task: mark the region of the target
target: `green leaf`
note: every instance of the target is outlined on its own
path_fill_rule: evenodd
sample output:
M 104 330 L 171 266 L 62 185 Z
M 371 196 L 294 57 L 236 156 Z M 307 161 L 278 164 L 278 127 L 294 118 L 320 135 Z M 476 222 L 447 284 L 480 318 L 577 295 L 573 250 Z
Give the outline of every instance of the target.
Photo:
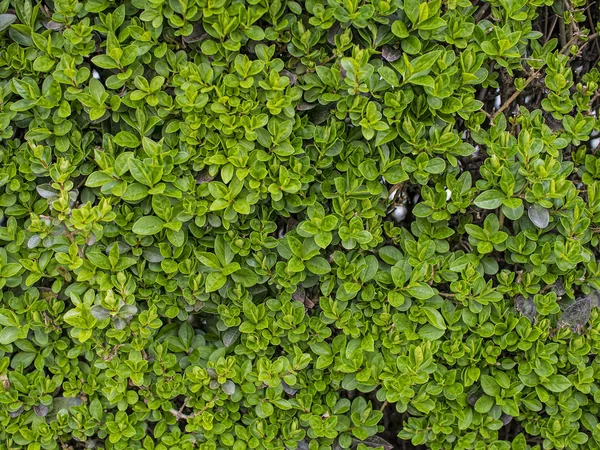
M 332 350 L 331 346 L 324 342 L 317 342 L 310 345 L 311 350 L 317 355 L 322 356 L 328 356 L 332 354 Z
M 412 60 L 411 63 L 415 72 L 419 72 L 428 71 L 436 62 L 442 54 L 442 50 L 435 50 L 418 57 Z
M 90 402 L 89 410 L 92 417 L 96 420 L 100 421 L 104 415 L 104 411 L 101 403 L 99 399 L 95 399 Z
M 236 390 L 236 386 L 235 385 L 231 380 L 227 380 L 222 386 L 223 392 L 228 395 L 232 395 L 234 394 Z
M 324 248 L 326 248 L 331 243 L 332 239 L 332 233 L 328 232 L 318 232 L 314 237 L 315 241 L 319 247 Z
M 207 275 L 206 280 L 206 292 L 210 293 L 216 291 L 226 284 L 228 278 L 220 272 L 212 272 Z
M 401 260 L 403 256 L 401 251 L 397 248 L 392 246 L 386 246 L 379 249 L 379 255 L 382 260 L 386 263 L 390 265 L 394 265 Z
M 227 347 L 231 347 L 232 344 L 235 343 L 241 334 L 240 331 L 236 328 L 230 328 L 225 331 L 225 332 L 222 337 L 223 344 Z
M 406 15 L 413 24 L 417 24 L 419 17 L 419 10 L 420 0 L 404 0 L 404 11 Z
M 324 84 L 332 86 L 336 86 L 336 81 L 331 69 L 322 65 L 318 65 L 316 68 L 316 72 L 318 76 Z
M 500 387 L 494 378 L 488 375 L 481 375 L 481 385 L 484 392 L 489 395 L 493 397 L 499 396 L 501 392 L 501 388 Z
M 407 292 L 413 297 L 423 300 L 429 299 L 435 295 L 435 293 L 431 287 L 425 283 L 421 283 L 418 285 L 407 288 Z
M 408 29 L 402 20 L 397 20 L 393 22 L 392 27 L 392 33 L 396 36 L 402 39 L 407 38 L 409 35 Z
M 430 89 L 434 89 L 435 87 L 435 82 L 433 78 L 431 76 L 427 75 L 416 75 L 409 78 L 409 83 L 430 88 Z
M 22 267 L 21 264 L 17 263 L 11 263 L 4 265 L 0 271 L 0 276 L 5 278 L 9 278 L 14 276 L 15 275 L 20 271 Z
M 242 284 L 245 287 L 252 287 L 258 283 L 258 277 L 254 272 L 246 268 L 242 268 L 231 274 L 234 282 Z
M 521 434 L 517 435 L 514 439 L 511 446 L 511 450 L 526 450 L 529 448 L 528 447 L 525 435 L 521 433 Z
M 549 225 L 550 217 L 549 211 L 538 204 L 532 204 L 528 209 L 528 216 L 535 226 L 541 229 L 545 228 Z
M 138 201 L 143 199 L 148 196 L 148 188 L 142 184 L 137 182 L 133 182 L 135 183 L 130 184 L 125 191 L 121 197 L 124 201 Z
M 482 397 L 477 400 L 474 407 L 476 411 L 482 414 L 489 412 L 489 411 L 494 405 L 494 400 L 491 396 L 483 395 Z
M 446 326 L 443 318 L 440 312 L 430 307 L 423 307 L 422 309 L 428 320 L 430 324 L 437 328 L 441 330 L 446 330 Z
M 425 324 L 424 326 L 419 329 L 418 334 L 423 339 L 430 341 L 434 341 L 439 339 L 443 336 L 445 331 L 435 327 L 429 324 Z
M 20 332 L 19 328 L 13 326 L 9 326 L 4 328 L 0 332 L 0 344 L 4 345 L 8 345 L 17 340 Z
M 120 131 L 115 137 L 115 143 L 123 147 L 132 148 L 136 148 L 140 147 L 141 143 L 138 137 L 136 137 L 133 133 L 125 131 Z
M 392 69 L 388 67 L 383 66 L 378 69 L 379 74 L 391 87 L 396 87 L 400 85 L 399 77 L 397 72 Z M 380 141 L 376 140 L 378 146 Z
M 433 174 L 439 174 L 443 172 L 445 170 L 446 166 L 445 162 L 440 158 L 434 158 L 429 161 L 425 170 L 427 172 Z
M 139 235 L 143 236 L 147 236 L 152 235 L 159 233 L 162 229 L 164 224 L 163 220 L 155 216 L 146 216 L 141 218 L 136 221 L 132 228 L 132 232 Z
M 361 163 L 358 167 L 361 174 L 368 180 L 375 180 L 379 176 L 379 172 L 376 165 L 375 161 L 371 160 L 366 160 Z
M 498 190 L 492 189 L 493 190 L 486 191 L 480 194 L 474 201 L 475 205 L 483 209 L 495 209 L 501 206 L 502 202 L 505 197 L 505 194 Z
M 48 72 L 54 66 L 55 62 L 54 60 L 45 55 L 42 55 L 35 59 L 33 66 L 34 70 L 41 72 Z
M 169 241 L 174 247 L 182 247 L 185 242 L 185 233 L 182 228 L 177 231 L 174 231 L 170 229 L 168 229 L 166 234 Z
M 150 187 L 154 185 L 150 169 L 145 163 L 133 158 L 129 160 L 129 168 L 130 172 L 134 179 L 143 185 Z
M 568 389 L 571 385 L 571 383 L 565 376 L 556 374 L 549 377 L 548 376 L 548 380 L 542 383 L 544 387 L 553 392 L 558 393 L 562 392 Z
M 118 64 L 116 63 L 114 59 L 107 55 L 98 55 L 92 58 L 92 63 L 97 66 L 103 69 L 114 69 L 118 68 Z
M 318 275 L 322 275 L 331 272 L 331 266 L 324 258 L 317 256 L 304 263 L 308 269 L 313 273 Z
M 94 172 L 89 175 L 86 181 L 86 186 L 91 187 L 100 187 L 106 184 L 115 180 L 112 176 L 103 172 Z
M 405 297 L 400 293 L 396 291 L 389 291 L 388 293 L 388 297 L 387 297 L 389 302 L 392 306 L 397 308 L 401 306 L 405 301 Z
M 12 24 L 16 21 L 17 17 L 16 15 L 12 14 L 0 14 L 0 32 L 4 31 L 6 29 Z

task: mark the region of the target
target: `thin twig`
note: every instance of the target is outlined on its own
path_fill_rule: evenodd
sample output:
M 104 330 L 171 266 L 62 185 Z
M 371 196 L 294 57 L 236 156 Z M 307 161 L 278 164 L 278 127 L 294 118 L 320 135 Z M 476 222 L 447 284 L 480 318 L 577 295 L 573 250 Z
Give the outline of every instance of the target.
M 200 410 L 188 415 L 181 412 L 181 408 L 179 411 L 174 408 L 170 410 L 170 412 L 177 420 L 193 418 L 197 416 L 202 414 L 209 409 L 209 405 L 215 401 L 218 397 L 216 394 L 211 401 L 207 402 L 205 406 Z M 184 405 L 185 407 L 185 402 Z
M 559 33 L 560 43 L 562 47 L 566 46 L 567 39 L 566 38 L 566 30 L 564 20 L 561 15 L 560 17 L 559 15 Z
M 479 22 L 485 15 L 490 6 L 490 4 L 486 2 L 483 5 L 477 12 L 474 16 L 475 23 Z
M 539 77 L 543 68 L 543 67 L 531 74 L 529 78 L 525 82 L 523 89 L 515 91 L 507 100 L 496 112 L 491 115 L 491 122 L 499 115 L 505 111 L 518 97 L 532 81 Z M 567 54 L 570 47 L 582 36 L 576 35 L 562 47 L 559 53 L 562 54 Z M 580 50 L 586 45 L 593 40 L 598 38 L 598 32 L 588 36 L 586 40 L 581 47 Z
M 554 18 L 551 26 L 550 29 L 545 36 L 545 40 L 544 44 L 546 44 L 552 35 L 552 32 L 553 34 L 555 28 L 558 21 L 558 16 L 555 16 Z
M 593 33 L 595 34 L 590 35 L 587 37 L 587 41 L 582 44 L 577 53 L 578 56 L 584 48 L 591 42 L 595 41 L 598 38 L 599 34 L 597 33 Z
M 491 115 L 491 122 L 499 115 L 505 111 L 517 98 L 524 89 L 535 79 L 539 77 L 541 72 L 541 68 L 530 75 L 530 77 L 526 81 L 523 90 L 518 90 L 513 93 L 507 100 L 496 112 Z
M 568 11 L 570 16 L 570 20 L 568 30 L 568 34 L 570 41 L 577 34 L 578 30 L 577 28 L 576 30 L 576 24 L 574 20 L 573 13 L 573 8 L 569 1 L 565 0 L 563 1 L 566 11 Z
M 589 21 L 590 27 L 590 29 L 594 29 L 595 27 L 595 23 L 592 17 L 591 12 L 591 5 L 595 2 L 591 2 L 586 9 L 586 14 Z M 599 53 L 600 51 L 600 44 L 596 41 L 595 40 L 595 45 L 598 51 Z

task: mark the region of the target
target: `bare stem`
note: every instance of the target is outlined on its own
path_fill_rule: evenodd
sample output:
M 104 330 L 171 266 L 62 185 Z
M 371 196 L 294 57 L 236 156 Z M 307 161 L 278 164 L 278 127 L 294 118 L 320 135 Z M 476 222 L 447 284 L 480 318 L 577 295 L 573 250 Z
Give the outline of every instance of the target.
M 491 121 L 493 121 L 496 117 L 502 113 L 518 98 L 521 93 L 527 86 L 541 75 L 542 67 L 531 74 L 526 81 L 524 86 L 522 90 L 518 90 L 513 93 L 507 100 L 496 112 L 491 115 Z M 578 41 L 581 36 L 577 32 L 561 49 L 559 53 L 566 55 L 573 44 Z M 579 50 L 583 49 L 588 43 L 598 38 L 598 33 L 594 33 L 594 34 L 587 36 L 587 39 L 580 48 Z
M 507 100 L 491 117 L 492 121 L 499 115 L 505 111 L 518 97 L 522 91 L 522 90 L 516 90 Z M 536 70 L 526 81 L 523 90 L 528 86 L 532 81 L 540 76 L 541 69 Z

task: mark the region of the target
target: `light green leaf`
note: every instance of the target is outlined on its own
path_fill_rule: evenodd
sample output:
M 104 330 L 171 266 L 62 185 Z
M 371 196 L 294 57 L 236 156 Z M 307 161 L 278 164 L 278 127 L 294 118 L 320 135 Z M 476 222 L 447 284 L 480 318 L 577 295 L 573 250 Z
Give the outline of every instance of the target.
M 437 328 L 441 330 L 446 330 L 446 326 L 443 318 L 440 312 L 430 307 L 423 307 L 422 309 L 428 320 L 430 324 Z
M 5 345 L 10 344 L 18 339 L 19 333 L 19 328 L 13 326 L 9 326 L 4 328 L 0 332 L 0 344 Z
M 216 291 L 222 287 L 227 282 L 227 277 L 220 272 L 212 272 L 207 275 L 206 281 L 206 292 L 210 293 Z
M 323 258 L 317 256 L 304 263 L 308 269 L 313 273 L 319 275 L 325 274 L 331 272 L 331 267 L 329 263 Z
M 131 148 L 135 148 L 140 147 L 141 143 L 138 137 L 136 137 L 133 133 L 125 131 L 120 131 L 115 138 L 115 143 L 123 147 Z
M 11 24 L 15 22 L 17 18 L 17 16 L 13 14 L 0 14 L 0 32 L 8 28 Z
M 495 209 L 502 205 L 502 202 L 505 197 L 505 194 L 498 190 L 492 189 L 493 190 L 486 191 L 480 194 L 474 201 L 475 205 L 483 209 Z
M 156 216 L 146 216 L 141 218 L 136 221 L 132 228 L 132 232 L 139 235 L 144 236 L 153 235 L 161 231 L 163 227 L 164 221 Z
M 571 386 L 571 382 L 563 375 L 556 374 L 550 376 L 547 381 L 542 383 L 544 387 L 553 392 L 558 393 L 563 392 Z

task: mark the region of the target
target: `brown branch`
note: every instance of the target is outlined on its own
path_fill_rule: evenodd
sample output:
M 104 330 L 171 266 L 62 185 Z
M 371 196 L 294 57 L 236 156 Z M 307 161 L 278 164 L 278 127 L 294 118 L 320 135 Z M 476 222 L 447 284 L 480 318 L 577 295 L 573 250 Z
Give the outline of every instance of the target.
M 570 47 L 582 36 L 576 35 L 568 42 L 565 45 L 560 51 L 560 54 L 564 54 L 564 55 L 568 54 Z M 598 33 L 594 33 L 586 37 L 587 40 L 581 45 L 582 46 L 578 49 L 578 53 L 589 43 L 593 41 L 598 38 Z
M 518 90 L 514 92 L 500 108 L 496 112 L 491 115 L 491 122 L 499 115 L 505 111 L 518 97 L 521 93 L 531 82 L 539 77 L 543 68 L 543 67 L 533 72 L 526 81 L 524 86 L 522 90 Z M 571 45 L 572 45 L 582 36 L 576 35 L 562 47 L 559 53 L 566 55 Z M 587 39 L 580 48 L 579 50 L 581 50 L 590 42 L 598 38 L 598 32 L 588 36 Z
M 570 20 L 568 30 L 568 35 L 570 40 L 572 40 L 579 30 L 578 29 L 574 19 L 573 13 L 574 11 L 572 5 L 566 0 L 563 1 L 566 11 L 568 11 L 570 16 Z
M 561 46 L 565 47 L 567 42 L 566 37 L 566 29 L 563 17 L 559 15 L 559 34 L 560 42 Z
M 218 395 L 215 395 L 212 400 L 206 403 L 206 405 L 200 410 L 188 415 L 181 412 L 182 410 L 181 408 L 179 411 L 174 408 L 169 411 L 177 420 L 193 418 L 197 416 L 202 414 L 209 409 L 209 405 L 218 399 Z M 184 405 L 182 406 L 185 406 L 185 402 Z
M 579 49 L 577 54 L 579 54 L 585 47 L 587 45 L 591 42 L 595 41 L 598 38 L 599 34 L 597 33 L 593 33 L 593 34 L 588 36 L 586 42 L 583 43 Z
M 438 292 L 437 296 L 438 295 L 444 297 L 449 297 L 447 298 L 456 297 L 457 294 L 455 293 L 450 293 Z
M 477 12 L 474 16 L 474 19 L 475 23 L 479 22 L 485 15 L 490 6 L 490 4 L 486 2 L 482 6 Z
M 591 11 L 591 5 L 594 3 L 591 3 L 586 9 L 586 14 L 590 25 L 590 29 L 592 29 L 592 31 L 595 27 L 595 23 L 592 16 Z M 599 45 L 597 41 L 595 41 L 595 45 L 598 51 L 599 53 L 600 51 L 600 43 Z
M 553 34 L 555 28 L 558 21 L 558 16 L 555 16 L 553 20 L 552 24 L 549 30 L 545 35 L 544 39 L 544 44 L 546 44 L 552 35 L 552 32 Z
M 513 93 L 507 100 L 496 112 L 491 115 L 491 122 L 499 115 L 505 111 L 518 97 L 523 90 L 535 79 L 539 77 L 541 72 L 541 68 L 530 75 L 530 77 L 526 80 L 525 85 L 522 90 L 518 90 Z

